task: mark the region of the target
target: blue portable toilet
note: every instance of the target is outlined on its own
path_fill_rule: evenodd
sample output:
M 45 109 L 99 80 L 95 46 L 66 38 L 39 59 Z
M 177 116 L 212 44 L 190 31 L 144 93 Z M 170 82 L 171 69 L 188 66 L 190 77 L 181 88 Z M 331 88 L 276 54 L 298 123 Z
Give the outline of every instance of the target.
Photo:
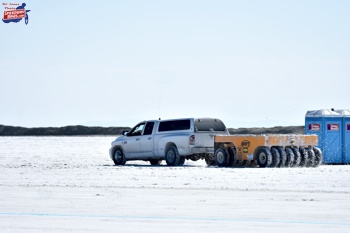
M 342 143 L 343 151 L 342 149 L 343 154 L 342 159 L 343 157 L 343 163 L 350 163 L 350 110 L 336 110 L 336 112 L 342 115 L 343 126 L 342 135 L 342 139 L 343 139 Z
M 314 134 L 318 135 L 319 148 L 323 151 L 323 163 L 328 164 L 339 164 L 343 162 L 342 153 L 342 115 L 334 111 L 326 109 L 321 110 L 307 111 L 305 118 L 305 134 Z

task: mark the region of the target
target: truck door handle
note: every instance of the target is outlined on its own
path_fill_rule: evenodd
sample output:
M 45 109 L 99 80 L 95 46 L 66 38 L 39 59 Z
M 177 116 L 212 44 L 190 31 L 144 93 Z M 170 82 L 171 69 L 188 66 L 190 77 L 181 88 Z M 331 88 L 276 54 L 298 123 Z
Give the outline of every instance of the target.
M 136 138 L 136 141 L 139 141 L 139 138 Z
M 148 140 L 151 140 L 152 138 L 153 137 L 149 137 Z

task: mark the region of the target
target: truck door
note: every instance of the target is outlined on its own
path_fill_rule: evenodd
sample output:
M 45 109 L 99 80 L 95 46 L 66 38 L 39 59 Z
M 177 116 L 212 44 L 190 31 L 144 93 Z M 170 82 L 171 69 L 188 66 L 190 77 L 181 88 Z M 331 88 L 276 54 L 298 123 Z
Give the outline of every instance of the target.
M 142 157 L 152 156 L 153 154 L 153 134 L 154 122 L 147 122 L 142 136 L 140 138 L 140 153 Z
M 140 154 L 140 139 L 142 135 L 142 132 L 144 128 L 145 124 L 145 122 L 144 122 L 137 125 L 128 133 L 126 138 L 123 142 L 123 147 L 126 158 L 130 159 L 131 158 L 138 158 Z

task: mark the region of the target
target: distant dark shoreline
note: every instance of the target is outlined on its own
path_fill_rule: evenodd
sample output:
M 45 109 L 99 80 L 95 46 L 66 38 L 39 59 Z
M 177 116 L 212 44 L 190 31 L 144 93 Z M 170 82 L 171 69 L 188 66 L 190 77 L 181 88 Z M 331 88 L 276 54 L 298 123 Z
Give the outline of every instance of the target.
M 88 136 L 121 135 L 123 131 L 127 131 L 131 129 L 130 127 L 91 127 L 78 125 L 74 126 L 54 127 L 40 127 L 28 128 L 24 127 L 10 126 L 0 125 L 0 136 Z M 230 134 L 305 134 L 304 126 L 275 126 L 277 127 L 263 128 L 265 127 L 243 128 L 237 128 L 239 129 L 229 128 Z

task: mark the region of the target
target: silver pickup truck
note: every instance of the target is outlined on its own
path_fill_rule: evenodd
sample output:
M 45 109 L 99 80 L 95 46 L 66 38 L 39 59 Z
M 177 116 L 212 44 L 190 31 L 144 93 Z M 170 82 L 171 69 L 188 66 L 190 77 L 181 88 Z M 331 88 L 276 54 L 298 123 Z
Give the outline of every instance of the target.
M 162 160 L 166 160 L 167 165 L 172 166 L 182 166 L 187 158 L 195 161 L 201 159 L 205 159 L 207 165 L 211 165 L 215 164 L 214 157 L 214 135 L 229 135 L 228 131 L 222 120 L 211 118 L 182 118 L 184 119 L 160 120 L 152 120 L 141 122 L 123 135 L 117 138 L 112 142 L 109 152 L 110 157 L 116 165 L 124 165 L 129 160 L 139 160 L 150 161 L 151 165 L 156 165 L 160 164 Z

